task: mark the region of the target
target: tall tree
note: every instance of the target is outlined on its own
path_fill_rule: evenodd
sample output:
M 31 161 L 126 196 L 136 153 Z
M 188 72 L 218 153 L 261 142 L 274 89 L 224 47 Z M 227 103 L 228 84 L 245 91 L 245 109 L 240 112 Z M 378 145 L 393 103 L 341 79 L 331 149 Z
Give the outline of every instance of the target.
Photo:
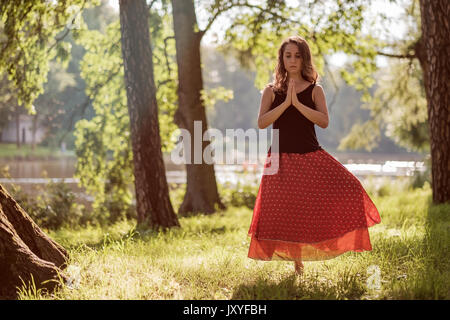
M 430 1 L 420 0 L 421 16 L 421 25 L 422 35 L 416 47 L 417 49 L 416 53 L 422 67 L 428 110 L 428 117 L 430 132 L 430 145 L 431 149 L 433 201 L 436 203 L 442 203 L 450 201 L 450 149 L 448 146 L 450 139 L 450 91 L 448 86 L 449 82 L 450 66 L 450 25 L 449 21 L 450 13 L 450 2 L 447 0 L 438 0 Z
M 178 212 L 183 215 L 192 212 L 214 213 L 217 208 L 221 209 L 225 208 L 219 196 L 213 164 L 203 163 L 203 151 L 209 143 L 203 140 L 203 134 L 208 128 L 204 101 L 201 96 L 203 85 L 200 51 L 200 44 L 204 31 L 198 30 L 196 14 L 193 0 L 172 0 L 174 30 L 176 45 L 178 72 L 178 89 L 179 105 L 174 118 L 176 124 L 181 128 L 187 130 L 194 139 L 194 121 L 201 121 L 201 136 L 202 144 L 200 156 L 202 159 L 200 164 L 192 163 L 194 158 L 194 145 L 191 141 L 191 163 L 186 163 L 187 183 L 185 196 Z
M 138 222 L 147 224 L 152 227 L 165 227 L 180 226 L 169 198 L 168 188 L 161 148 L 161 140 L 159 131 L 158 112 L 156 97 L 156 89 L 154 81 L 151 42 L 149 31 L 149 13 L 145 0 L 119 0 L 120 14 L 122 52 L 124 64 L 124 71 L 130 121 L 135 183 Z

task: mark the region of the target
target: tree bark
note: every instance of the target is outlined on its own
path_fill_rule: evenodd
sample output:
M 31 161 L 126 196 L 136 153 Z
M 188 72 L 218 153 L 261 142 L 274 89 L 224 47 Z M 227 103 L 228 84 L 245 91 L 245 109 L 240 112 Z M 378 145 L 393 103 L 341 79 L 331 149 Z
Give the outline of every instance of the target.
M 156 89 L 154 81 L 152 54 L 148 21 L 149 17 L 148 10 L 145 0 L 119 0 L 120 14 L 122 52 L 124 63 L 124 71 L 130 121 L 133 156 L 134 174 L 137 210 L 138 222 L 153 228 L 179 226 L 178 220 L 170 201 L 169 194 L 161 148 L 158 117 L 158 110 L 156 98 Z
M 17 295 L 17 288 L 22 285 L 21 279 L 26 283 L 30 282 L 32 276 L 37 288 L 52 290 L 59 285 L 58 274 L 62 280 L 67 281 L 67 276 L 60 270 L 67 266 L 66 262 L 68 255 L 65 249 L 42 232 L 42 231 L 0 184 L 0 293 L 0 297 L 5 298 L 15 298 Z M 42 282 L 49 280 L 51 282 L 44 283 Z
M 212 213 L 219 209 L 225 208 L 219 197 L 215 174 L 214 165 L 203 163 L 203 150 L 208 146 L 209 142 L 202 139 L 204 133 L 208 128 L 204 102 L 201 98 L 201 92 L 203 85 L 200 50 L 200 44 L 203 32 L 194 30 L 198 27 L 193 0 L 172 0 L 173 15 L 179 83 L 178 88 L 179 105 L 174 119 L 179 128 L 188 130 L 192 140 L 196 138 L 202 140 L 201 164 L 194 164 L 194 143 L 191 141 L 191 164 L 186 164 L 187 180 L 187 186 L 185 196 L 177 214 L 185 215 L 191 212 L 196 213 Z M 202 137 L 194 137 L 194 121 L 201 121 L 202 127 Z
M 36 143 L 36 135 L 38 120 L 38 114 L 34 114 L 32 118 L 32 150 L 35 151 Z
M 450 139 L 450 115 L 449 111 L 450 97 L 450 91 L 448 87 L 450 70 L 450 24 L 449 20 L 450 12 L 450 2 L 447 0 L 420 0 L 421 16 L 421 25 L 422 33 L 421 38 L 416 45 L 416 54 L 420 62 L 423 71 L 425 88 L 427 100 L 428 117 L 430 132 L 430 143 L 432 166 L 432 179 L 433 203 L 442 203 L 450 201 L 450 149 L 448 146 Z
M 20 136 L 20 114 L 19 107 L 17 107 L 16 110 L 15 114 L 16 126 L 16 144 L 17 148 L 19 148 L 21 147 Z

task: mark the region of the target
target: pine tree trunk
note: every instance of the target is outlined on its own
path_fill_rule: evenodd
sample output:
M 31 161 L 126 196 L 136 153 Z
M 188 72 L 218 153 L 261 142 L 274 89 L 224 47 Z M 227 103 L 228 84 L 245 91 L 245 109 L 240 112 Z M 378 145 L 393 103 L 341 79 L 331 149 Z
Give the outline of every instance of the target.
M 449 146 L 450 136 L 450 113 L 449 109 L 450 101 L 450 91 L 448 87 L 450 70 L 450 1 L 446 0 L 420 0 L 421 14 L 421 21 L 422 35 L 420 40 L 416 46 L 416 54 L 418 57 L 423 71 L 425 88 L 428 106 L 428 117 L 430 132 L 430 139 L 432 167 L 432 177 L 433 203 L 442 203 L 450 201 L 450 150 Z
M 122 51 L 124 63 L 124 70 L 131 130 L 136 198 L 138 220 L 139 224 L 145 224 L 153 228 L 179 226 L 178 220 L 170 201 L 161 147 L 156 96 L 156 88 L 154 82 L 152 55 L 148 21 L 149 17 L 148 9 L 145 0 L 119 0 L 122 41 Z
M 172 0 L 173 15 L 179 85 L 178 89 L 179 105 L 175 115 L 175 123 L 181 128 L 188 130 L 191 136 L 191 153 L 192 157 L 191 164 L 186 164 L 187 178 L 187 191 L 178 212 L 181 216 L 191 212 L 212 213 L 219 209 L 225 208 L 219 197 L 215 174 L 214 165 L 203 162 L 203 150 L 208 146 L 209 142 L 202 139 L 204 132 L 208 129 L 204 102 L 201 98 L 201 92 L 203 86 L 200 50 L 200 44 L 203 33 L 195 30 L 197 22 L 193 0 Z M 202 140 L 202 152 L 199 158 L 202 158 L 201 164 L 194 164 L 194 145 L 193 140 L 198 138 Z M 194 121 L 202 121 L 202 137 L 194 137 Z
M 21 277 L 25 283 L 29 283 L 32 275 L 37 288 L 43 288 L 48 290 L 52 290 L 58 285 L 58 281 L 43 282 L 49 280 L 58 280 L 58 273 L 63 281 L 67 281 L 67 276 L 62 273 L 61 269 L 65 268 L 68 255 L 65 249 L 47 236 L 42 231 L 0 184 L 0 293 L 0 297 L 5 298 L 15 298 L 17 291 L 16 287 L 22 286 Z

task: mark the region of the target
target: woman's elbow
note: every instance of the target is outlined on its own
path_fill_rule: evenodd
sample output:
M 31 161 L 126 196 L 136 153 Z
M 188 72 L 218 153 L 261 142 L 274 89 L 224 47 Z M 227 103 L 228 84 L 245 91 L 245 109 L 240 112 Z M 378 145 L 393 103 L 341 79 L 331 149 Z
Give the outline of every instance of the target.
M 258 122 L 258 128 L 260 129 L 264 129 L 268 127 L 270 125 L 263 124 L 259 124 Z
M 328 127 L 329 123 L 329 118 L 327 115 L 326 117 L 323 121 L 321 127 L 322 128 L 324 129 Z
M 256 124 L 258 124 L 258 128 L 261 129 L 263 129 L 267 127 L 268 126 L 265 126 L 263 122 L 258 119 L 258 123 Z

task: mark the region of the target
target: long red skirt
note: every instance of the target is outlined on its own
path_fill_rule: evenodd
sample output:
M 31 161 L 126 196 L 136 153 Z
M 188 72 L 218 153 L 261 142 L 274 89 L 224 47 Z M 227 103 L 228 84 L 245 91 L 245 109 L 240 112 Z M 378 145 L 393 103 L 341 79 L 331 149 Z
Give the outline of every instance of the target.
M 377 209 L 360 182 L 353 174 L 331 155 L 323 149 L 319 150 L 303 154 L 293 153 L 268 153 L 265 164 L 248 234 L 251 238 L 248 255 L 249 258 L 260 260 L 324 260 L 333 258 L 347 251 L 372 251 L 368 228 L 381 222 L 380 216 Z

